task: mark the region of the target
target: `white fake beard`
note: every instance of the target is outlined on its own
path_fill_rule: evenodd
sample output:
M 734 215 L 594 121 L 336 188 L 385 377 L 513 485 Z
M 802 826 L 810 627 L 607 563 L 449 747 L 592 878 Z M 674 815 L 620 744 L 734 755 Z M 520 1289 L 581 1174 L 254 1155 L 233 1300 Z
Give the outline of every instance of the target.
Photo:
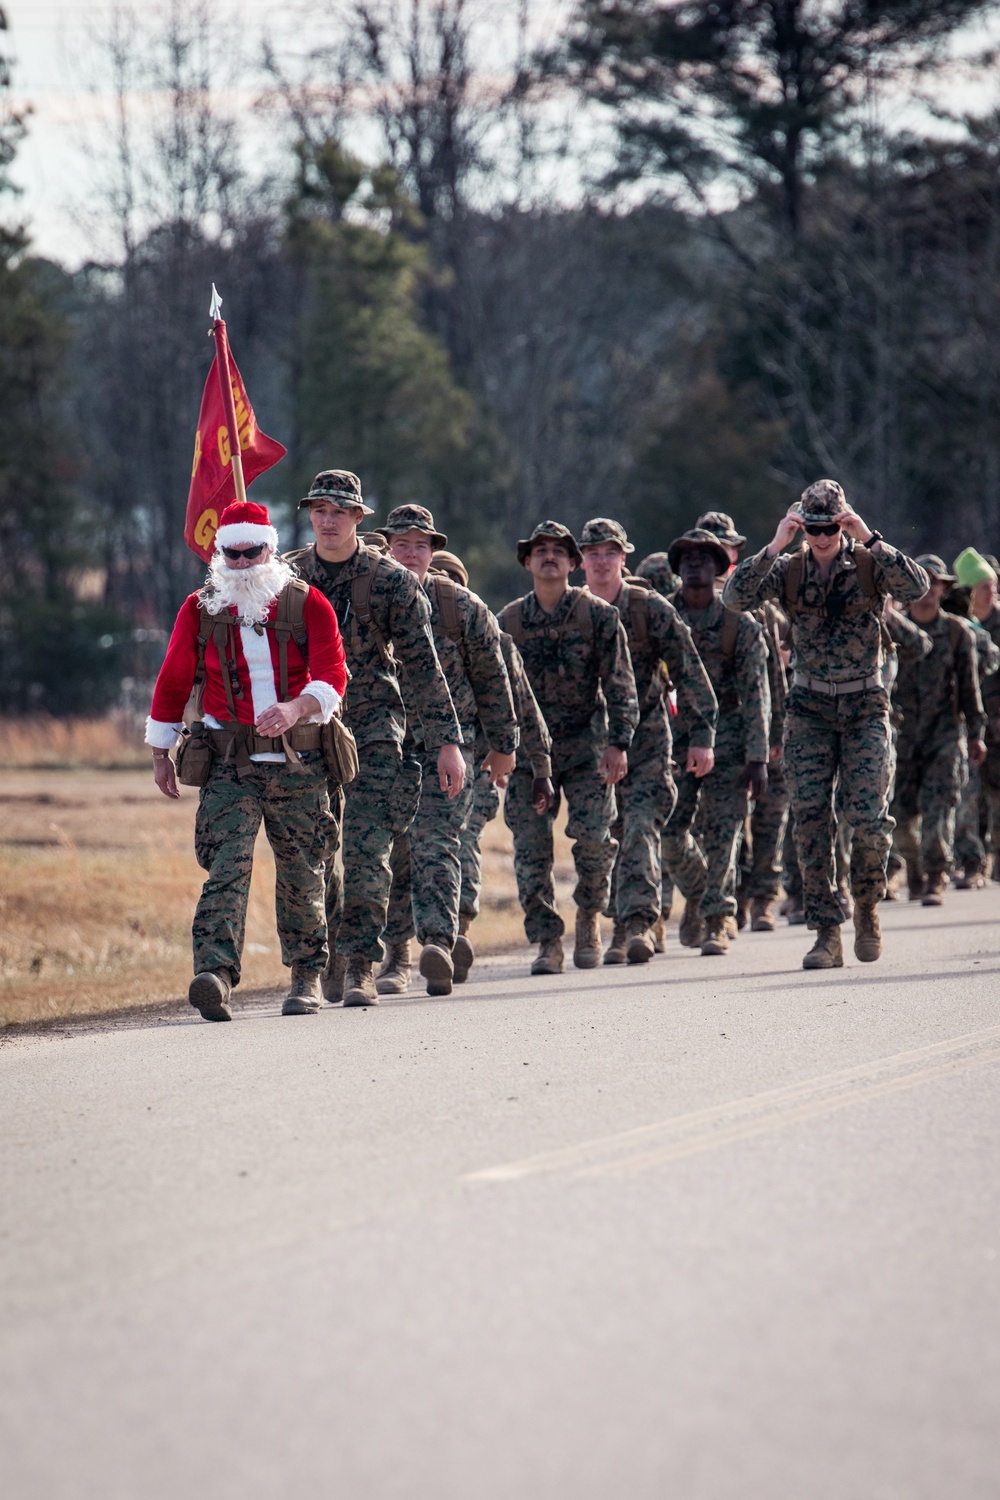
M 213 615 L 225 612 L 233 605 L 246 624 L 264 624 L 268 617 L 271 605 L 294 575 L 289 565 L 278 557 L 245 569 L 228 568 L 224 555 L 216 552 L 210 561 L 208 580 L 201 596 L 208 612 Z

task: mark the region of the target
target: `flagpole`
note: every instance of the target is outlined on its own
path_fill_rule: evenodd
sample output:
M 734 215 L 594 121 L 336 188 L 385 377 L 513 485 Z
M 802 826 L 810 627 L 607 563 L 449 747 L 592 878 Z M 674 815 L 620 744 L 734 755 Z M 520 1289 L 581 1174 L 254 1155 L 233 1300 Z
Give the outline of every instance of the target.
M 221 316 L 222 299 L 213 282 L 210 314 L 212 318 L 217 357 L 217 368 L 225 417 L 229 434 L 230 458 L 234 479 L 236 499 L 241 502 L 246 500 L 246 489 L 244 479 L 239 433 L 237 423 L 229 360 L 229 352 L 226 325 Z

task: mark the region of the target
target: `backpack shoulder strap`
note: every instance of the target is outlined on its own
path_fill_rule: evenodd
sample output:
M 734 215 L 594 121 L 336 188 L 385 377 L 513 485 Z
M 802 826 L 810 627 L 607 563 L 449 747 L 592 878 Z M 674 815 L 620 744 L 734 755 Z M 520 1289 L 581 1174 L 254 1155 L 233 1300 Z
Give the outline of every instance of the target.
M 204 604 L 199 604 L 199 631 L 197 641 L 198 657 L 195 684 L 196 693 L 195 706 L 197 717 L 202 716 L 206 672 L 205 663 L 205 651 L 210 638 L 215 642 L 224 689 L 231 718 L 234 722 L 238 719 L 235 698 L 243 696 L 237 674 L 235 689 L 233 679 L 236 672 L 235 647 L 235 636 L 231 617 L 210 614 Z
M 645 653 L 649 653 L 649 596 L 647 590 L 640 587 L 631 592 L 629 598 L 630 622 L 636 645 Z
M 522 612 L 523 596 L 509 603 L 500 613 L 499 619 L 502 630 L 511 637 L 515 644 L 519 647 L 524 643 L 525 634 L 522 619 Z
M 786 613 L 793 619 L 797 609 L 804 570 L 805 556 L 804 548 L 791 555 L 784 579 L 783 601 Z
M 269 628 L 273 628 L 277 638 L 279 658 L 279 701 L 286 701 L 288 693 L 288 640 L 293 639 L 303 655 L 307 657 L 307 637 L 304 624 L 304 609 L 310 586 L 302 579 L 292 579 L 282 590 L 278 598 L 276 613 L 273 622 L 269 622 Z
M 967 627 L 960 618 L 952 614 L 948 614 L 949 643 L 953 656 L 958 650 L 963 641 L 965 633 Z
M 358 572 L 351 582 L 351 608 L 354 619 L 355 627 L 360 626 L 369 631 L 374 639 L 384 665 L 388 667 L 393 663 L 388 644 L 372 617 L 370 601 L 374 579 L 383 557 L 373 548 L 363 543 L 368 566 L 366 570 Z
M 593 642 L 594 634 L 593 617 L 591 607 L 594 596 L 585 588 L 576 589 L 577 596 L 572 609 L 564 622 L 561 634 L 565 632 L 572 624 L 588 642 Z
M 732 662 L 735 656 L 740 624 L 740 612 L 726 607 L 721 632 L 721 648 L 723 656 L 728 662 Z
M 451 579 L 443 575 L 435 575 L 434 582 L 435 595 L 439 613 L 441 629 L 456 644 L 462 644 L 463 636 L 458 610 L 456 585 Z
M 859 581 L 870 605 L 874 610 L 880 603 L 874 576 L 874 568 L 875 560 L 870 550 L 861 544 L 856 544 L 853 554 Z

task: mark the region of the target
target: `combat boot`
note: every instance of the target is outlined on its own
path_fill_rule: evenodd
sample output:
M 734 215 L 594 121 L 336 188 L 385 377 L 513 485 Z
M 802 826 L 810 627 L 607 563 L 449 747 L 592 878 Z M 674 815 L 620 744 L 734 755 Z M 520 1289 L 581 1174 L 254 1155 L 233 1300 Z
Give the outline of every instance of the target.
M 921 900 L 924 892 L 925 882 L 919 864 L 908 860 L 906 864 L 908 894 L 910 901 Z
M 343 1002 L 345 1008 L 374 1006 L 379 1004 L 373 972 L 373 962 L 357 954 L 349 954 L 346 961 Z
M 727 917 L 721 914 L 713 914 L 706 919 L 704 936 L 701 945 L 701 952 L 703 956 L 720 956 L 728 953 L 729 939 L 727 928 Z
M 400 943 L 387 943 L 387 954 L 375 982 L 375 986 L 377 994 L 402 994 L 406 992 L 410 983 L 412 969 L 410 939 Z
M 289 991 L 283 1002 L 282 1009 L 282 1016 L 314 1014 L 318 1012 L 322 1003 L 322 997 L 319 973 L 293 964 L 291 972 L 291 981 Z
M 937 907 L 943 905 L 948 882 L 946 873 L 942 871 L 934 871 L 927 876 L 924 890 L 921 899 L 921 904 L 926 907 Z
M 626 962 L 626 953 L 627 943 L 625 923 L 616 920 L 614 924 L 612 940 L 608 949 L 604 952 L 603 963 L 607 965 L 619 965 Z
M 704 937 L 705 929 L 705 924 L 699 910 L 700 904 L 700 897 L 687 899 L 682 917 L 679 926 L 679 939 L 682 945 L 691 948 L 700 947 Z
M 630 919 L 626 927 L 627 947 L 627 962 L 631 965 L 649 962 L 653 955 L 654 947 L 651 931 L 642 917 Z
M 843 966 L 843 954 L 840 929 L 839 924 L 820 926 L 817 930 L 816 938 L 813 946 L 804 957 L 802 963 L 803 970 L 838 968 Z
M 598 911 L 589 911 L 578 907 L 576 917 L 575 939 L 573 961 L 576 968 L 589 969 L 599 966 L 602 955 L 602 946 Z
M 740 887 L 736 894 L 737 908 L 735 918 L 737 930 L 741 931 L 746 927 L 751 903 L 751 899 L 745 887 Z
M 666 952 L 666 928 L 667 924 L 665 916 L 661 913 L 651 930 L 652 939 L 655 953 L 660 954 Z
M 534 976 L 563 974 L 565 969 L 563 943 L 560 936 L 543 940 L 540 944 L 538 955 L 531 964 L 530 973 Z
M 769 898 L 754 898 L 750 906 L 751 932 L 774 932 L 776 924 L 773 912 L 773 901 Z
M 459 932 L 451 955 L 454 967 L 454 983 L 464 983 L 474 962 L 475 952 L 473 945 L 467 935 L 472 919 L 468 916 L 459 916 Z
M 788 897 L 787 902 L 786 919 L 789 925 L 805 925 L 806 919 L 804 911 L 803 896 L 801 894 Z
M 837 897 L 846 918 L 850 918 L 853 915 L 854 905 L 847 878 L 845 877 L 838 881 L 838 888 Z
M 450 951 L 444 942 L 429 941 L 422 948 L 419 963 L 419 972 L 427 981 L 427 995 L 438 997 L 451 994 L 454 971 L 454 967 Z
M 855 956 L 862 962 L 873 962 L 879 959 L 882 953 L 882 939 L 877 902 L 873 899 L 865 901 L 858 900 L 855 904 L 854 917 L 855 937 L 854 948 Z
M 883 900 L 894 902 L 899 900 L 899 888 L 902 877 L 902 867 L 898 866 L 894 869 L 890 868 L 887 874 L 886 888 Z
M 229 1004 L 232 987 L 230 973 L 226 968 L 213 971 L 209 970 L 203 971 L 196 975 L 189 986 L 189 1003 L 200 1012 L 205 1020 L 215 1022 L 232 1021 L 232 1014 Z
M 724 930 L 728 939 L 733 942 L 737 937 L 739 930 L 736 917 L 732 915 L 726 915 L 723 920 L 724 922 Z
M 326 967 L 320 975 L 321 989 L 325 1000 L 331 1004 L 340 1004 L 343 999 L 344 985 L 347 963 L 346 955 L 338 954 L 334 951 Z
M 985 888 L 986 882 L 985 874 L 981 867 L 974 866 L 964 870 L 961 876 L 954 882 L 957 890 L 977 890 Z

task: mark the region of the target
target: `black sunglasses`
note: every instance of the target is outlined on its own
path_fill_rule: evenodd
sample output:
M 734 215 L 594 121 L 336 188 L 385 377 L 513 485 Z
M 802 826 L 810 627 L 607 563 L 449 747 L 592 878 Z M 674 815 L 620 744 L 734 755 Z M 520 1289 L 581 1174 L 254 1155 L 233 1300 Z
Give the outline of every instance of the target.
M 829 524 L 807 524 L 804 529 L 807 535 L 812 536 L 825 536 L 829 537 L 838 534 L 841 528 L 836 522 Z
M 237 560 L 244 558 L 252 560 L 258 557 L 265 549 L 265 543 L 241 548 L 225 547 L 221 549 L 226 559 Z

